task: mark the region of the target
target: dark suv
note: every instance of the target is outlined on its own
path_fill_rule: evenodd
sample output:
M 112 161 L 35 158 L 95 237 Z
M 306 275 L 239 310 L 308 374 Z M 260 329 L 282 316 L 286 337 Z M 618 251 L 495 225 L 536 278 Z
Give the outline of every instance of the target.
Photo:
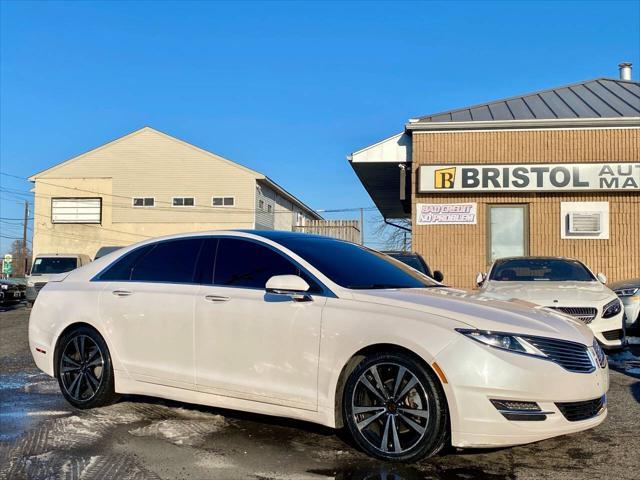
M 424 259 L 420 254 L 416 253 L 397 251 L 383 251 L 381 252 L 423 273 L 437 281 L 442 283 L 444 276 L 440 271 L 436 270 L 432 273 L 428 265 Z

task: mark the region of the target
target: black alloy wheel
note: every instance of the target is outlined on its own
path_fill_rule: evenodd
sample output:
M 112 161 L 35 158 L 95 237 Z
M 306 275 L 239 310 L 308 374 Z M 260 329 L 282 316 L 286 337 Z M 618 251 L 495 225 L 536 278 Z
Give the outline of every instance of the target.
M 106 344 L 100 335 L 93 329 L 86 327 L 80 327 L 64 335 L 59 341 L 59 347 L 57 351 L 57 375 L 60 388 L 67 401 L 77 408 L 85 409 L 111 404 L 117 399 L 114 390 L 114 379 L 110 356 Z
M 343 414 L 347 427 L 358 446 L 371 455 L 385 460 L 412 461 L 435 454 L 446 445 L 448 438 L 448 411 L 439 381 L 430 370 L 410 356 L 401 353 L 375 354 L 363 360 L 352 373 L 347 381 L 343 398 Z

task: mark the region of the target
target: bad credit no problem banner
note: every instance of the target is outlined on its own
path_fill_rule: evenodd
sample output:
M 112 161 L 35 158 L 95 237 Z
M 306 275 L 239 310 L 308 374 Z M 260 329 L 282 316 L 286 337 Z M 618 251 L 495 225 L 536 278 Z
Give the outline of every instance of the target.
M 507 165 L 501 164 L 479 165 L 462 165 L 420 166 L 418 170 L 418 193 L 433 193 L 502 191 L 506 192 L 529 191 L 566 191 L 623 190 L 640 191 L 640 163 L 556 163 L 552 164 L 527 164 Z

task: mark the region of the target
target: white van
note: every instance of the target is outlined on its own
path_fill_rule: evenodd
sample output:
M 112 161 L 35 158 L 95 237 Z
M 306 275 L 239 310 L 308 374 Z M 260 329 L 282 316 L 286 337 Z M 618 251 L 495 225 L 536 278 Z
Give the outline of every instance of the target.
M 91 260 L 87 255 L 79 254 L 39 254 L 34 259 L 30 274 L 27 277 L 26 299 L 28 304 L 32 306 L 40 290 L 49 280 L 52 275 L 68 272 L 91 262 Z

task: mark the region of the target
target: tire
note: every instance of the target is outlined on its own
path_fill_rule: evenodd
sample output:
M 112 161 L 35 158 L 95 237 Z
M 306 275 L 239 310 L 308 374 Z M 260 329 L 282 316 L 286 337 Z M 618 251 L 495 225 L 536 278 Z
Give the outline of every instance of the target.
M 345 424 L 356 444 L 369 455 L 383 460 L 409 462 L 435 455 L 448 443 L 449 427 L 447 403 L 438 380 L 430 370 L 410 356 L 402 353 L 380 353 L 367 357 L 356 367 L 347 380 L 342 401 L 342 411 Z
M 56 357 L 56 374 L 61 391 L 66 400 L 75 407 L 81 409 L 88 409 L 108 405 L 115 402 L 118 397 L 115 393 L 114 386 L 114 375 L 109 350 L 101 335 L 94 329 L 85 326 L 81 326 L 65 334 L 59 339 Z

